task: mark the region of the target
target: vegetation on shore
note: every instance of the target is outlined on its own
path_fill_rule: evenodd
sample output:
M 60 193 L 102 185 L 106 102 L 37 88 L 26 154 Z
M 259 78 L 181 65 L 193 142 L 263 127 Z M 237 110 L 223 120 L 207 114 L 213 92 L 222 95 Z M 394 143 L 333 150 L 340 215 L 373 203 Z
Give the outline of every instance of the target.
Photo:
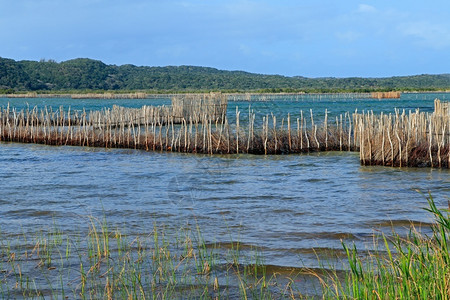
M 89 59 L 74 59 L 58 63 L 52 60 L 30 61 L 17 61 L 10 59 L 0 58 L 0 94 L 35 91 L 41 93 L 85 93 L 102 92 L 125 93 L 140 91 L 147 93 L 163 93 L 220 91 L 225 92 L 293 93 L 304 92 L 361 92 L 384 91 L 425 91 L 450 90 L 450 74 L 405 76 L 382 78 L 308 78 L 299 76 L 291 77 L 276 75 L 267 75 L 257 74 L 240 71 L 227 71 L 204 67 L 184 66 L 151 67 L 128 65 L 117 66 L 104 64 L 100 61 Z
M 393 232 L 392 236 L 378 235 L 374 241 L 374 250 L 365 255 L 360 255 L 356 247 L 342 244 L 347 256 L 343 263 L 347 270 L 343 272 L 334 268 L 314 270 L 302 269 L 286 274 L 272 272 L 264 263 L 263 256 L 256 248 L 250 256 L 241 253 L 239 242 L 232 241 L 225 250 L 220 244 L 206 244 L 198 227 L 185 227 L 172 234 L 167 228 L 155 226 L 149 233 L 134 237 L 109 227 L 106 221 L 89 217 L 89 229 L 76 236 L 66 235 L 56 226 L 48 232 L 42 232 L 36 236 L 8 234 L 3 233 L 0 245 L 0 297 L 32 299 L 38 298 L 125 299 L 151 299 L 196 298 L 215 299 L 224 298 L 259 299 L 288 298 L 292 299 L 319 296 L 328 299 L 450 299 L 450 259 L 449 248 L 450 220 L 448 210 L 438 209 L 430 195 L 427 209 L 435 218 L 431 236 L 426 236 L 412 227 L 406 237 Z M 295 283 L 306 279 L 315 279 L 315 288 L 304 289 Z

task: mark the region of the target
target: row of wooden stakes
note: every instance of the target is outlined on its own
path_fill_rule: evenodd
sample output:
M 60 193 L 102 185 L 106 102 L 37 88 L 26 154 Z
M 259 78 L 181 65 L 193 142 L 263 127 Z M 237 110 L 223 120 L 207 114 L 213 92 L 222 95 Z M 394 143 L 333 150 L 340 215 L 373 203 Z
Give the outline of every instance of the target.
M 219 119 L 214 119 L 206 114 L 196 118 L 183 119 L 177 124 L 172 116 L 166 115 L 136 123 L 130 118 L 123 117 L 123 122 L 117 122 L 107 115 L 101 116 L 101 124 L 87 112 L 75 112 L 61 108 L 57 110 L 36 108 L 19 111 L 9 106 L 0 110 L 0 141 L 15 142 L 113 148 L 125 148 L 142 149 L 148 151 L 168 151 L 213 154 L 283 154 L 322 151 L 359 151 L 361 163 L 365 165 L 377 165 L 409 167 L 435 167 L 448 168 L 450 164 L 449 148 L 450 142 L 449 137 L 450 115 L 443 110 L 432 113 L 416 112 L 375 115 L 373 112 L 365 113 L 346 113 L 329 120 L 327 111 L 323 121 L 315 122 L 312 110 L 306 113 L 301 110 L 297 117 L 293 117 L 289 114 L 283 119 L 272 114 L 264 116 L 256 123 L 256 114 L 250 110 L 243 125 L 241 112 L 236 109 L 235 121 L 231 124 L 225 115 Z
M 449 168 L 450 164 L 450 114 L 448 108 L 448 103 L 443 103 L 435 99 L 435 110 L 432 114 L 418 111 L 406 113 L 396 110 L 395 114 L 382 114 L 376 115 L 372 113 L 360 114 L 355 115 L 355 129 L 354 133 L 355 137 L 359 142 L 360 160 L 363 165 L 384 165 L 404 167 L 430 167 Z

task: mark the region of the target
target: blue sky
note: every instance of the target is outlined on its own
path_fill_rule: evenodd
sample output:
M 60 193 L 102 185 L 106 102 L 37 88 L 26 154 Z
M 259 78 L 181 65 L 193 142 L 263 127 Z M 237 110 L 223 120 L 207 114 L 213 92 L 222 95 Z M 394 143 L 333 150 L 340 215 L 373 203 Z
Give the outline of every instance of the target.
M 377 77 L 405 75 L 450 73 L 450 1 L 413 1 L 397 0 L 393 1 L 281 0 L 268 1 L 234 0 L 158 0 L 0 0 L 0 57 L 22 60 L 52 59 L 60 61 L 81 57 L 97 59 L 109 64 L 128 64 L 152 66 L 183 65 L 207 66 L 228 70 L 241 70 L 255 73 L 315 77 Z

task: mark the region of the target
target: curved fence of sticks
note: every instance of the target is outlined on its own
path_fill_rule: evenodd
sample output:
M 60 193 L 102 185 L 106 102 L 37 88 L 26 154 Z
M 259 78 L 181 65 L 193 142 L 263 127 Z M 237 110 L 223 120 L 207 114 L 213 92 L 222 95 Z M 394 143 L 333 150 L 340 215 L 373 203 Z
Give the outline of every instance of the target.
M 435 111 L 432 113 L 426 113 L 417 111 L 408 113 L 396 111 L 396 113 L 387 115 L 383 114 L 375 115 L 373 113 L 363 114 L 359 114 L 355 116 L 355 128 L 354 135 L 359 144 L 360 152 L 360 160 L 363 165 L 378 165 L 420 167 L 439 167 L 449 168 L 450 164 L 450 157 L 449 153 L 450 145 L 450 112 L 448 108 L 448 103 L 442 103 L 438 100 L 435 100 Z
M 256 114 L 250 110 L 246 124 L 241 123 L 240 111 L 236 110 L 235 122 L 230 124 L 225 114 L 211 116 L 206 113 L 193 116 L 184 116 L 178 119 L 172 114 L 165 114 L 165 107 L 155 108 L 147 107 L 131 110 L 139 117 L 137 122 L 135 117 L 125 115 L 131 113 L 129 109 L 103 110 L 99 112 L 72 112 L 61 107 L 57 110 L 33 108 L 19 111 L 9 106 L 0 110 L 0 140 L 16 142 L 114 148 L 128 148 L 158 151 L 169 151 L 212 154 L 235 154 L 239 153 L 262 154 L 283 154 L 322 151 L 360 151 L 361 164 L 368 165 L 435 167 L 448 168 L 450 164 L 449 147 L 450 143 L 449 136 L 450 116 L 448 112 L 448 104 L 436 102 L 434 113 L 414 112 L 376 115 L 372 113 L 345 113 L 329 121 L 327 111 L 323 122 L 315 123 L 312 111 L 305 113 L 301 112 L 298 118 L 292 118 L 290 114 L 281 119 L 273 115 L 265 115 L 255 128 Z
M 201 123 L 207 121 L 220 122 L 225 118 L 227 109 L 227 96 L 221 93 L 208 93 L 210 94 L 190 95 L 177 95 L 173 97 L 171 106 L 144 106 L 140 108 L 126 108 L 115 105 L 110 109 L 104 109 L 101 111 L 96 111 L 90 112 L 88 118 L 94 126 L 98 128 L 110 126 L 117 127 L 123 124 L 129 126 L 132 122 L 135 126 L 153 123 L 166 125 L 170 123 L 177 124 L 182 124 L 185 120 L 189 119 L 196 123 Z M 81 121 L 79 117 L 75 117 L 72 123 Z

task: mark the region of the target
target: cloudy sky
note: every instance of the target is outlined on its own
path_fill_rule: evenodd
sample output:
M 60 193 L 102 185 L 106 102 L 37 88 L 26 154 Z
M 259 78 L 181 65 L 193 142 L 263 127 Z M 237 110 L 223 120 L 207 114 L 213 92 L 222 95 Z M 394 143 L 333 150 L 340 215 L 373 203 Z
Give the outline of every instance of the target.
M 403 75 L 450 73 L 450 0 L 429 1 L 383 0 L 374 1 L 300 0 L 183 0 L 0 0 L 0 57 L 22 60 L 52 59 L 60 61 L 81 57 L 97 59 L 109 64 L 128 64 L 152 66 L 183 65 L 207 66 L 228 70 L 242 70 L 256 73 L 314 77 L 347 77 L 352 76 L 377 77 Z

